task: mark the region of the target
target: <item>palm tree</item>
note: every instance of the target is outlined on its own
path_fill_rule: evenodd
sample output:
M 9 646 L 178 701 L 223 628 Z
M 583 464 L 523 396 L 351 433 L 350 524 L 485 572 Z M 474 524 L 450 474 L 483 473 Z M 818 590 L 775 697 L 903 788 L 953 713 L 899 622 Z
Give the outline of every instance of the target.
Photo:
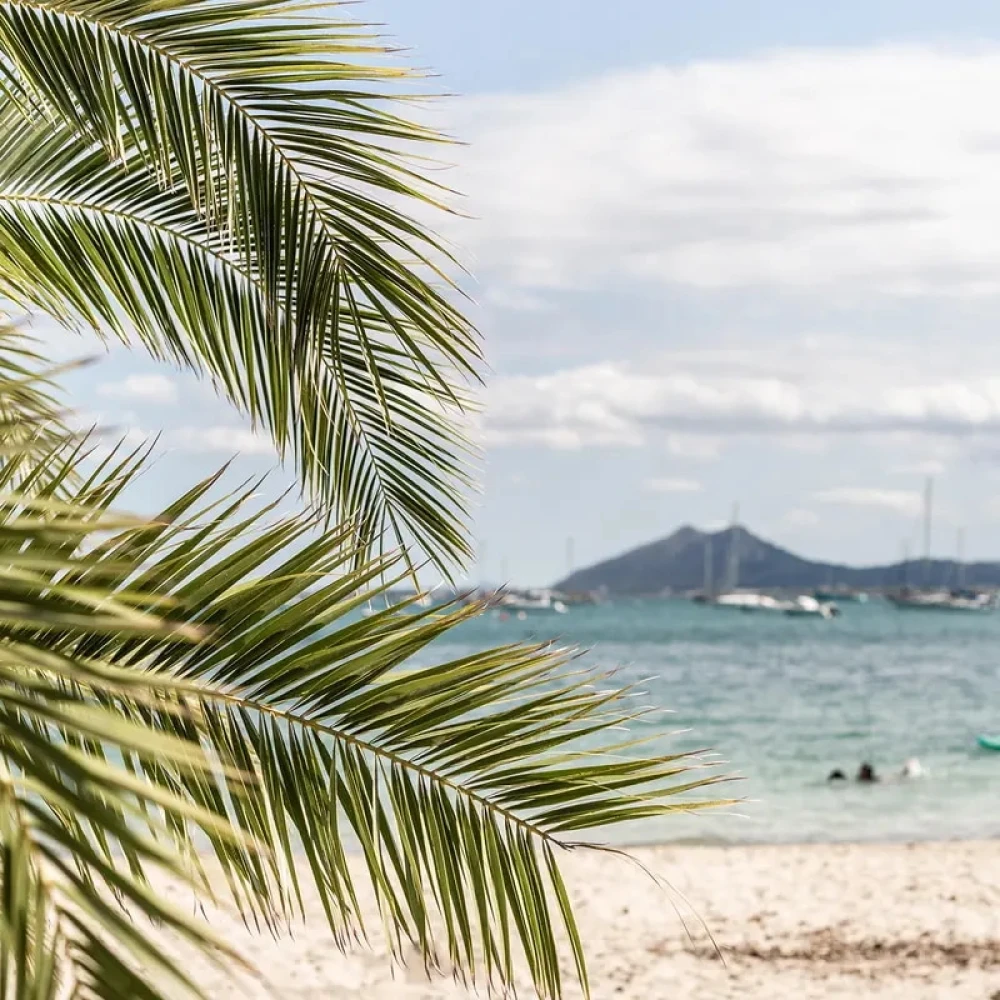
M 479 367 L 478 340 L 454 303 L 447 253 L 409 214 L 445 199 L 418 171 L 415 151 L 441 139 L 398 113 L 404 79 L 366 30 L 295 0 L 0 0 L 0 293 L 10 301 L 133 344 L 206 377 L 295 464 L 308 502 L 290 518 L 253 502 L 256 483 L 226 491 L 223 473 L 195 485 L 149 520 L 117 515 L 118 502 L 149 456 L 68 431 L 53 373 L 21 332 L 6 326 L 0 338 L 0 990 L 2 998 L 201 996 L 184 965 L 137 914 L 221 958 L 229 953 L 205 923 L 173 908 L 146 881 L 154 868 L 236 906 L 248 922 L 279 931 L 301 911 L 302 879 L 313 883 L 338 943 L 362 931 L 357 877 L 344 845 L 355 841 L 397 954 L 407 943 L 471 981 L 508 985 L 523 961 L 540 997 L 562 991 L 559 939 L 566 938 L 583 984 L 586 964 L 557 860 L 585 831 L 698 805 L 683 793 L 711 782 L 686 756 L 653 757 L 605 738 L 603 754 L 581 752 L 580 742 L 628 722 L 637 711 L 607 677 L 568 667 L 568 653 L 545 646 L 509 646 L 422 668 L 412 658 L 479 608 L 394 606 L 365 618 L 355 612 L 409 572 L 416 552 L 447 568 L 468 556 L 462 497 L 469 473 L 456 417 Z

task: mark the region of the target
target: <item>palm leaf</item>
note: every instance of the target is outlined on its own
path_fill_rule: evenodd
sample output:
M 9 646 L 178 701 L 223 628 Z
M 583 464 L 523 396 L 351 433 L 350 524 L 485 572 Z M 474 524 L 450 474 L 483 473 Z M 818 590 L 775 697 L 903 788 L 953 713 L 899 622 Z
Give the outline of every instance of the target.
M 20 328 L 0 317 L 0 490 L 21 485 L 25 475 L 46 465 L 37 461 L 39 456 L 59 450 L 65 453 L 67 430 L 64 420 L 65 414 L 53 379 L 59 372 L 45 363 L 40 353 L 40 346 Z
M 123 522 L 79 509 L 71 516 L 63 503 L 15 502 L 8 496 L 0 544 L 0 806 L 0 996 L 41 998 L 202 995 L 177 959 L 145 929 L 129 921 L 121 907 L 126 905 L 201 948 L 228 953 L 203 925 L 153 895 L 145 883 L 145 868 L 157 868 L 209 895 L 212 891 L 179 850 L 175 828 L 186 823 L 205 828 L 223 841 L 238 838 L 223 815 L 199 808 L 147 774 L 141 781 L 111 759 L 124 753 L 160 766 L 166 762 L 189 780 L 215 774 L 220 764 L 199 743 L 137 725 L 112 707 L 117 698 L 151 707 L 160 716 L 189 714 L 192 692 L 174 680 L 145 676 L 94 660 L 60 653 L 35 638 L 54 628 L 69 642 L 85 645 L 88 638 L 107 634 L 160 635 L 174 642 L 196 634 L 190 629 L 179 630 L 158 616 L 133 609 L 137 601 L 123 589 L 117 597 L 105 594 L 96 614 L 92 590 L 50 580 L 76 570 L 75 560 L 48 560 L 42 576 L 38 560 L 24 552 L 52 537 L 41 525 L 56 526 L 60 540 L 74 534 L 77 547 L 92 533 L 120 530 Z
M 302 910 L 303 878 L 312 880 L 339 943 L 366 932 L 349 847 L 359 850 L 394 952 L 412 941 L 426 959 L 472 981 L 509 986 L 523 963 L 540 997 L 558 997 L 563 989 L 562 937 L 586 988 L 586 964 L 558 867 L 559 853 L 603 828 L 706 804 L 698 792 L 718 778 L 689 755 L 655 755 L 606 735 L 641 714 L 628 694 L 550 646 L 508 646 L 435 663 L 435 642 L 477 614 L 475 606 L 420 610 L 403 604 L 364 618 L 360 607 L 385 593 L 400 558 L 374 553 L 386 540 L 417 545 L 442 565 L 469 552 L 462 517 L 466 468 L 454 422 L 462 382 L 477 370 L 478 342 L 452 302 L 446 252 L 410 215 L 440 200 L 407 154 L 439 138 L 388 109 L 397 79 L 375 38 L 302 0 L 0 0 L 0 294 L 128 340 L 136 334 L 153 354 L 205 374 L 294 461 L 321 511 L 282 519 L 251 504 L 252 485 L 219 496 L 218 476 L 196 485 L 149 522 L 117 517 L 112 509 L 146 460 L 144 450 L 107 455 L 88 476 L 80 472 L 91 441 L 34 441 L 48 414 L 29 370 L 24 400 L 0 383 L 25 422 L 0 470 L 0 769 L 1 814 L 0 996 L 53 996 L 68 982 L 73 995 L 108 998 L 198 991 L 181 966 L 125 910 L 149 916 L 203 949 L 224 953 L 198 923 L 167 908 L 144 881 L 155 865 L 207 892 L 198 846 L 209 843 L 244 919 L 278 929 Z
M 139 455 L 110 457 L 88 477 L 79 471 L 88 446 L 67 436 L 57 397 L 42 361 L 22 331 L 0 325 L 0 481 L 0 996 L 5 998 L 96 997 L 201 995 L 182 965 L 147 930 L 126 918 L 124 906 L 157 920 L 168 932 L 212 953 L 229 954 L 205 927 L 153 895 L 144 880 L 147 868 L 158 868 L 210 897 L 212 889 L 189 859 L 188 840 L 176 835 L 186 824 L 210 831 L 221 843 L 241 841 L 222 811 L 210 812 L 146 774 L 141 778 L 121 765 L 122 754 L 172 769 L 190 781 L 222 771 L 233 784 L 248 778 L 230 771 L 197 740 L 188 740 L 168 731 L 152 732 L 114 708 L 117 701 L 144 707 L 159 717 L 190 716 L 200 692 L 180 679 L 154 676 L 56 648 L 55 635 L 68 649 L 108 636 L 161 637 L 166 643 L 190 643 L 202 637 L 200 628 L 164 618 L 167 601 L 118 582 L 111 592 L 92 571 L 81 583 L 81 556 L 100 538 L 129 536 L 145 523 L 109 513 L 108 506 L 142 461 Z
M 71 978 L 78 995 L 102 998 L 198 991 L 175 958 L 120 910 L 125 905 L 211 952 L 223 953 L 200 924 L 169 909 L 145 884 L 147 869 L 157 866 L 210 893 L 199 845 L 212 847 L 230 897 L 247 921 L 279 930 L 301 912 L 305 878 L 319 895 L 336 942 L 367 934 L 350 847 L 359 849 L 395 955 L 410 941 L 428 961 L 473 982 L 510 986 L 523 964 L 540 997 L 558 997 L 565 985 L 560 940 L 568 941 L 577 975 L 586 984 L 586 963 L 558 866 L 558 854 L 594 830 L 712 803 L 691 795 L 718 779 L 692 755 L 646 755 L 631 742 L 592 741 L 642 714 L 610 680 L 574 665 L 568 652 L 544 646 L 508 646 L 434 663 L 434 642 L 478 613 L 477 606 L 419 609 L 407 603 L 364 617 L 358 611 L 390 588 L 394 559 L 359 560 L 355 524 L 327 530 L 315 514 L 274 519 L 274 507 L 253 507 L 256 482 L 219 495 L 220 474 L 197 484 L 149 521 L 117 516 L 111 509 L 143 466 L 147 451 L 112 451 L 89 476 L 76 475 L 87 441 L 36 457 L 47 472 L 21 471 L 31 489 L 0 494 L 0 793 L 9 795 L 11 819 L 0 835 L 9 859 L 10 909 L 0 916 L 0 983 L 36 981 L 39 996 Z
M 386 81 L 403 74 L 364 62 L 380 58 L 382 48 L 359 28 L 337 19 L 318 18 L 312 6 L 295 0 L 149 3 L 85 2 L 53 5 L 17 1 L 0 3 L 0 79 L 6 80 L 7 113 L 52 136 L 66 153 L 53 165 L 30 137 L 5 167 L 7 186 L 0 246 L 11 253 L 5 292 L 57 314 L 126 335 L 134 324 L 152 351 L 210 373 L 232 401 L 271 432 L 281 452 L 293 453 L 306 486 L 339 516 L 354 516 L 368 543 L 390 530 L 398 541 L 415 541 L 442 565 L 469 553 L 458 515 L 465 475 L 448 444 L 459 440 L 453 413 L 464 401 L 455 377 L 473 375 L 479 355 L 476 339 L 441 287 L 440 247 L 396 206 L 435 201 L 401 150 L 438 137 L 385 110 Z M 161 289 L 147 277 L 151 272 L 180 286 Z M 129 245 L 105 256 L 122 230 Z
M 213 504 L 214 480 L 204 482 L 143 528 L 97 546 L 68 584 L 86 589 L 92 580 L 169 600 L 172 618 L 207 634 L 194 646 L 165 636 L 48 634 L 47 645 L 59 652 L 196 686 L 202 730 L 188 718 L 116 696 L 117 710 L 168 736 L 205 742 L 236 777 L 214 781 L 124 752 L 129 767 L 212 814 L 225 809 L 246 839 L 268 846 L 266 857 L 209 831 L 209 840 L 245 919 L 278 929 L 300 912 L 304 861 L 338 942 L 366 932 L 348 854 L 351 842 L 360 850 L 397 954 L 411 941 L 428 959 L 475 981 L 509 984 L 523 961 L 540 996 L 557 997 L 563 988 L 559 941 L 566 930 L 581 977 L 585 962 L 558 868 L 558 855 L 593 830 L 712 804 L 692 794 L 719 779 L 694 755 L 648 756 L 631 743 L 608 741 L 591 750 L 587 743 L 643 714 L 608 678 L 572 665 L 569 652 L 545 646 L 510 646 L 416 668 L 414 657 L 431 658 L 434 642 L 478 613 L 476 606 L 420 610 L 405 604 L 362 618 L 358 610 L 384 594 L 391 565 L 383 559 L 356 569 L 352 530 L 319 533 L 307 515 L 269 522 L 266 510 L 239 511 L 249 503 L 253 485 Z

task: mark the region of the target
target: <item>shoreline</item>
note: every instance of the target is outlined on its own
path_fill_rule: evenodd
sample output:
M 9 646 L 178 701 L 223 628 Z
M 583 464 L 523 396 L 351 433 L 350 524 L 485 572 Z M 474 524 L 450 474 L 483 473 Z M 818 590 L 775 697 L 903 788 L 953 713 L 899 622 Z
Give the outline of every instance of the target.
M 790 845 L 664 845 L 627 848 L 639 863 L 661 881 L 657 884 L 635 863 L 608 853 L 573 851 L 563 856 L 563 870 L 588 955 L 593 1000 L 782 1000 L 846 1000 L 860 996 L 891 1000 L 997 1000 L 1000 996 L 1000 845 L 992 840 L 882 844 L 858 843 Z M 444 977 L 428 981 L 418 961 L 394 972 L 376 944 L 341 955 L 334 946 L 314 895 L 305 893 L 306 919 L 289 937 L 252 936 L 230 912 L 211 911 L 211 924 L 264 973 L 264 980 L 239 977 L 239 995 L 250 1000 L 320 997 L 344 1000 L 454 1000 L 475 995 Z M 210 997 L 232 995 L 234 982 L 202 959 L 193 960 Z M 572 961 L 568 951 L 562 958 L 567 983 L 572 981 Z M 375 910 L 367 904 L 370 927 L 379 926 Z M 578 1000 L 580 992 L 570 987 L 566 1000 Z M 521 984 L 518 995 L 534 995 Z
M 704 838 L 692 837 L 669 840 L 650 840 L 619 842 L 610 841 L 598 842 L 600 846 L 628 852 L 633 851 L 658 851 L 676 848 L 692 849 L 709 848 L 723 850 L 732 848 L 749 849 L 761 848 L 830 847 L 907 847 L 919 845 L 982 844 L 996 843 L 1000 849 L 1000 831 L 995 834 L 942 836 L 918 837 L 863 837 L 836 839 L 794 840 L 729 840 L 721 838 Z

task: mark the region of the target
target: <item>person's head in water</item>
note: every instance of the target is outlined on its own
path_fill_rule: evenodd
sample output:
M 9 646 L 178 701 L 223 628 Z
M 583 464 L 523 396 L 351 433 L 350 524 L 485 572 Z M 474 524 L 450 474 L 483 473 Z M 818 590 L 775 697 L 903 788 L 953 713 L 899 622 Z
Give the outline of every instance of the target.
M 846 780 L 846 774 L 840 769 L 836 767 L 828 776 L 828 781 L 841 781 Z
M 863 762 L 860 766 L 857 775 L 857 781 L 862 782 L 876 782 L 878 779 L 871 764 L 867 762 Z

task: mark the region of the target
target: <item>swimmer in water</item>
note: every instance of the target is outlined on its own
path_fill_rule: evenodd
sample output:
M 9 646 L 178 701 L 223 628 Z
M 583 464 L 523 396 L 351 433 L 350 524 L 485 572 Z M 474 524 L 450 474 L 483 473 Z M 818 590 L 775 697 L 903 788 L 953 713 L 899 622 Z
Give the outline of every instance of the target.
M 860 766 L 855 780 L 862 783 L 874 783 L 880 781 L 871 764 L 867 762 L 863 762 Z
M 846 775 L 841 769 L 837 768 L 830 772 L 827 779 L 828 782 L 841 781 L 846 781 Z

